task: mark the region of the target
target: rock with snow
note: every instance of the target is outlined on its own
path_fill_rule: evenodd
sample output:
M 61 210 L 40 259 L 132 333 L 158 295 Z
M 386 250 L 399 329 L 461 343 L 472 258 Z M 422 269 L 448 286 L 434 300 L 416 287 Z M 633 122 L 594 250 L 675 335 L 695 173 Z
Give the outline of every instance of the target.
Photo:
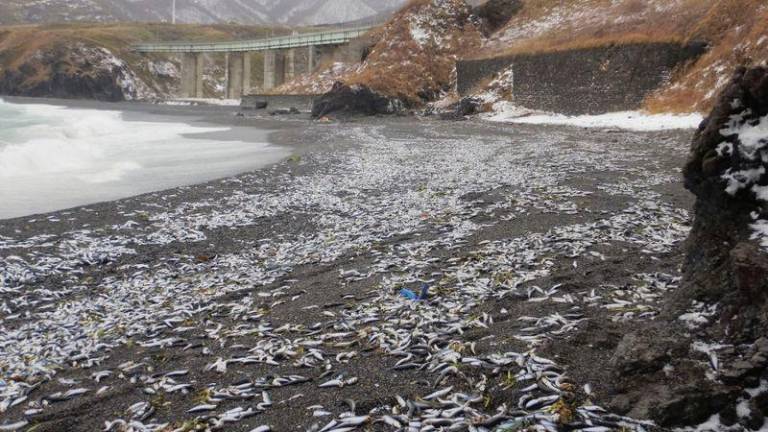
M 737 71 L 710 115 L 702 124 L 694 139 L 690 157 L 684 171 L 686 187 L 697 196 L 694 223 L 687 245 L 686 282 L 677 295 L 678 301 L 689 304 L 691 300 L 724 303 L 721 323 L 730 327 L 731 337 L 749 342 L 768 329 L 768 308 L 765 303 L 768 287 L 768 230 L 763 229 L 768 225 L 768 111 L 768 68 L 757 67 L 750 69 L 742 68 Z
M 106 48 L 78 43 L 57 45 L 46 51 L 41 51 L 30 57 L 16 69 L 7 69 L 0 77 L 0 94 L 39 97 L 80 98 L 115 101 L 157 98 L 157 93 L 140 78 L 125 61 Z

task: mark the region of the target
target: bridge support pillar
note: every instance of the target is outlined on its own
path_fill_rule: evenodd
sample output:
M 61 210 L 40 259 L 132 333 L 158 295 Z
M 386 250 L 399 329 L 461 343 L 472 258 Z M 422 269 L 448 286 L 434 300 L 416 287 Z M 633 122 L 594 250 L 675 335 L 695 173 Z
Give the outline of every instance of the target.
M 285 59 L 286 63 L 285 68 L 285 81 L 291 81 L 296 75 L 296 49 L 290 49 L 286 51 Z
M 307 58 L 307 72 L 310 73 L 314 72 L 314 71 L 316 64 L 316 47 L 312 45 L 311 45 L 307 47 L 308 51 Z
M 204 57 L 203 53 L 184 53 L 182 57 L 182 80 L 181 89 L 182 97 L 193 98 L 203 98 L 203 79 Z
M 244 94 L 250 91 L 250 80 L 251 76 L 250 61 L 250 53 L 226 53 L 226 99 L 239 99 Z
M 279 50 L 268 50 L 264 52 L 264 81 L 263 90 L 266 91 L 270 90 L 284 83 L 285 75 L 285 54 Z

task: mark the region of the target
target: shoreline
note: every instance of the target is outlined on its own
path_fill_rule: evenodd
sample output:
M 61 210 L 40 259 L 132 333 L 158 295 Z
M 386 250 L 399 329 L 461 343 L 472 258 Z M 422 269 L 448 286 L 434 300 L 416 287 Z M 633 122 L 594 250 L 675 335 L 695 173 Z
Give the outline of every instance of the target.
M 195 128 L 200 128 L 202 132 L 183 133 L 178 137 L 189 140 L 192 144 L 196 140 L 226 143 L 230 142 L 257 143 L 264 143 L 271 147 L 270 153 L 287 153 L 274 161 L 254 162 L 254 166 L 234 173 L 228 173 L 206 180 L 195 180 L 190 183 L 166 187 L 119 198 L 93 201 L 89 204 L 81 204 L 50 211 L 31 213 L 27 215 L 2 218 L 0 222 L 23 218 L 29 218 L 50 213 L 76 209 L 83 206 L 106 203 L 176 188 L 213 182 L 253 171 L 267 168 L 288 158 L 301 151 L 302 141 L 283 137 L 285 131 L 291 129 L 290 120 L 284 119 L 246 119 L 236 116 L 238 111 L 230 107 L 180 107 L 131 102 L 115 103 L 92 101 L 77 101 L 54 99 L 17 98 L 2 98 L 9 103 L 49 106 L 60 106 L 75 110 L 82 109 L 97 112 L 105 111 L 119 112 L 122 120 L 128 125 L 132 122 L 155 123 L 160 127 L 164 124 L 185 124 Z M 123 179 L 117 181 L 116 185 L 131 180 Z M 205 131 L 213 128 L 226 130 Z M 274 159 L 269 153 L 267 159 Z

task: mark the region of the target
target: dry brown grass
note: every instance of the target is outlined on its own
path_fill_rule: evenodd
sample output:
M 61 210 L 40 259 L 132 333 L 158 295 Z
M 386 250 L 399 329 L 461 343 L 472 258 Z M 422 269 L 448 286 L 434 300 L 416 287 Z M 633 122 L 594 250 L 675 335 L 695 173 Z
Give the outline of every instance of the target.
M 669 111 L 673 112 L 710 111 L 718 95 L 737 66 L 749 66 L 765 62 L 768 57 L 768 3 L 763 0 L 721 0 L 712 6 L 689 35 L 689 39 L 702 39 L 710 41 L 711 49 L 694 63 L 681 68 L 668 86 L 661 89 L 646 99 L 646 108 L 653 112 Z
M 768 33 L 768 0 L 683 0 L 677 4 L 660 0 L 527 0 L 523 9 L 509 24 L 506 30 L 498 33 L 476 57 L 536 53 L 639 43 L 708 41 L 712 49 L 697 61 L 679 67 L 670 83 L 647 99 L 646 108 L 652 111 L 673 111 L 677 112 L 704 111 L 710 109 L 714 96 L 724 83 L 723 78 L 729 76 L 737 66 L 753 64 L 768 58 L 768 41 L 758 47 L 757 42 Z M 526 29 L 529 31 L 515 33 L 515 29 Z
M 485 58 L 504 55 L 536 54 L 594 48 L 599 47 L 659 43 L 683 43 L 684 39 L 678 35 L 635 33 L 625 33 L 596 36 L 581 35 L 567 38 L 552 38 L 548 37 L 523 41 L 501 52 L 479 54 L 476 58 Z
M 478 48 L 482 37 L 480 31 L 470 19 L 470 10 L 462 0 L 445 0 L 445 4 L 437 5 L 431 0 L 414 0 L 408 4 L 385 26 L 380 31 L 380 39 L 359 71 L 345 77 L 344 83 L 365 85 L 381 93 L 398 98 L 410 105 L 418 105 L 430 99 L 450 85 L 456 59 Z M 428 32 L 439 37 L 442 42 L 420 44 L 411 37 L 410 21 L 419 16 L 430 17 L 430 24 L 425 26 Z
M 14 68 L 38 51 L 58 45 L 80 42 L 109 49 L 114 52 L 129 52 L 130 44 L 145 41 L 190 40 L 230 40 L 240 38 L 250 38 L 263 37 L 268 34 L 268 29 L 263 27 L 228 25 L 180 25 L 156 24 L 59 24 L 42 26 L 32 25 L 25 25 L 0 27 L 0 55 L 6 68 Z
M 625 0 L 617 2 L 602 0 L 575 1 L 571 0 L 531 0 L 506 28 L 512 29 L 536 23 L 557 22 L 548 28 L 544 24 L 537 30 L 535 25 L 530 35 L 505 40 L 501 37 L 497 43 L 491 43 L 479 56 L 484 57 L 525 52 L 533 53 L 572 49 L 589 48 L 598 46 L 656 42 L 682 42 L 688 40 L 692 29 L 699 23 L 698 18 L 708 10 L 707 4 L 712 0 L 684 0 L 679 8 L 672 11 L 660 11 L 655 9 L 652 3 L 646 0 Z

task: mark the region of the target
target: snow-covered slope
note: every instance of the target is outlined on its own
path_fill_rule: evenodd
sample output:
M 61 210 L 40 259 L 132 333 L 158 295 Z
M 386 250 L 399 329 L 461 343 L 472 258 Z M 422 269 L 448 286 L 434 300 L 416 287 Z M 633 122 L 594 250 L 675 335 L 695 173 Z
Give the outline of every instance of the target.
M 232 22 L 248 24 L 272 24 L 277 23 L 299 25 L 329 24 L 360 20 L 386 12 L 392 12 L 404 4 L 406 0 L 177 0 L 177 21 L 188 23 L 211 23 Z M 0 24 L 23 23 L 90 21 L 95 22 L 128 21 L 170 21 L 173 0 L 3 0 L 0 4 Z

